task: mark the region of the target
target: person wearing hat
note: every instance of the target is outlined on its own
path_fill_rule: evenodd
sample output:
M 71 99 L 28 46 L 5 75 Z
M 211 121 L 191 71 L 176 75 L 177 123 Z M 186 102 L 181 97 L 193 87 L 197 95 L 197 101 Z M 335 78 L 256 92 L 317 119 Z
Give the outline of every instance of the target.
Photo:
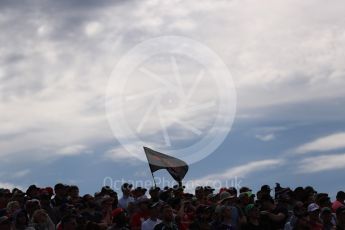
M 345 208 L 344 206 L 340 206 L 342 207 L 339 207 L 336 211 L 337 222 L 336 229 L 339 230 L 345 230 Z
M 151 203 L 149 206 L 149 218 L 143 222 L 141 226 L 141 230 L 153 230 L 156 225 L 160 223 L 161 223 L 161 221 L 158 217 L 159 211 L 158 213 L 159 203 L 157 202 L 155 203 Z
M 119 200 L 118 202 L 119 206 L 120 207 L 126 210 L 127 210 L 128 206 L 129 203 L 134 202 L 134 198 L 131 195 L 131 191 L 133 186 L 131 184 L 125 183 L 121 186 L 121 190 L 123 194 L 123 195 Z
M 226 191 L 222 192 L 219 196 L 220 197 L 219 204 L 216 208 L 216 212 L 220 212 L 221 206 L 229 206 L 231 210 L 231 219 L 232 223 L 231 224 L 235 229 L 238 227 L 245 217 L 243 214 L 243 213 L 240 208 L 236 205 L 237 197 L 234 195 L 233 195 Z
M 309 218 L 309 224 L 312 229 L 318 230 L 322 230 L 323 228 L 323 224 L 322 224 L 319 216 L 320 212 L 320 208 L 316 203 L 312 203 L 310 204 L 309 204 L 307 209 Z

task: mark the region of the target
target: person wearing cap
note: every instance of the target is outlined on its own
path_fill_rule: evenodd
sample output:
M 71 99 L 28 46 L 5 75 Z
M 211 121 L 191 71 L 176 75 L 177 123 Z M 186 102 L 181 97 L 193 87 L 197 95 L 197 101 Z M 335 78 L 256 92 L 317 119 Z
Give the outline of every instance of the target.
M 236 229 L 238 227 L 245 217 L 242 212 L 240 208 L 236 205 L 237 198 L 236 196 L 231 194 L 228 192 L 225 191 L 219 194 L 220 197 L 219 204 L 216 209 L 216 211 L 220 212 L 220 208 L 222 205 L 229 206 L 231 210 L 231 215 L 232 227 L 234 227 Z
M 309 204 L 307 209 L 309 218 L 309 223 L 310 227 L 314 230 L 322 230 L 323 228 L 323 224 L 322 224 L 319 216 L 320 212 L 320 208 L 316 203 L 312 203 L 310 204 Z
M 343 206 L 339 207 L 336 211 L 336 213 L 337 221 L 336 230 L 345 230 L 345 207 Z
M 336 225 L 332 222 L 333 216 L 332 211 L 329 207 L 325 207 L 321 209 L 320 218 L 323 225 L 323 230 L 333 230 L 335 226 Z
M 337 209 L 342 206 L 345 206 L 344 199 L 345 201 L 345 192 L 343 191 L 339 191 L 336 196 L 336 200 L 332 203 L 332 208 L 333 212 L 336 212 Z
M 266 194 L 266 195 L 261 197 L 260 201 L 259 201 L 261 205 L 261 210 L 260 214 L 262 219 L 262 223 L 265 229 L 283 229 L 285 224 L 288 217 L 288 210 L 283 206 L 276 205 L 272 197 L 271 196 Z
M 149 206 L 149 218 L 143 222 L 141 226 L 141 230 L 153 230 L 154 228 L 157 224 L 161 223 L 161 221 L 162 220 L 158 219 L 158 213 L 159 215 L 158 209 L 159 203 L 157 202 L 155 203 L 151 203 Z
M 119 206 L 120 207 L 126 210 L 127 210 L 128 206 L 128 204 L 135 201 L 133 197 L 131 195 L 131 191 L 133 186 L 131 184 L 125 183 L 121 186 L 121 190 L 123 194 L 123 195 L 119 200 L 118 202 Z
M 165 205 L 161 208 L 162 218 L 162 222 L 158 224 L 154 227 L 154 230 L 179 230 L 179 229 L 176 224 L 174 219 L 173 210 L 171 206 L 169 205 Z

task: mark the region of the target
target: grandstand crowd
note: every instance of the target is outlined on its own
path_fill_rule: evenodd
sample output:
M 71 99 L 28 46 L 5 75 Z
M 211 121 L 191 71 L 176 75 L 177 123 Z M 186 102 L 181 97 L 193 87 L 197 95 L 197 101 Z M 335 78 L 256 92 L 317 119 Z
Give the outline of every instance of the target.
M 185 188 L 177 185 L 172 188 L 166 187 L 162 188 L 152 187 L 148 189 L 139 187 L 134 188 L 131 184 L 125 183 L 121 186 L 121 193 L 118 194 L 108 186 L 102 187 L 100 191 L 92 195 L 88 194 L 81 196 L 78 187 L 74 185 L 66 185 L 59 183 L 52 187 L 39 188 L 33 184 L 26 190 L 0 188 L 0 230 L 55 230 L 85 230 L 114 230 L 118 229 L 147 230 L 204 230 L 242 229 L 247 230 L 274 230 L 278 229 L 291 230 L 332 230 L 345 230 L 345 192 L 339 191 L 336 196 L 336 200 L 332 200 L 327 193 L 320 193 L 310 186 L 292 189 L 281 187 L 278 183 L 273 190 L 269 185 L 263 185 L 260 190 L 255 193 L 248 187 L 236 188 L 221 188 L 218 192 L 208 186 L 195 188 L 195 194 L 185 193 Z

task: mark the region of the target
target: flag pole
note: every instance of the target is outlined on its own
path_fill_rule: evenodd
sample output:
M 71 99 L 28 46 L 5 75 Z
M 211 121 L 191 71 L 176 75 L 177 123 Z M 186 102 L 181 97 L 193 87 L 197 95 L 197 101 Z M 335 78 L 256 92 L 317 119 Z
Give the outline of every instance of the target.
M 156 188 L 157 187 L 156 182 L 154 176 L 154 175 L 151 170 L 151 174 L 153 179 L 154 184 L 154 188 Z
M 147 159 L 151 174 L 153 179 L 154 187 L 156 188 L 157 187 L 154 175 L 151 169 L 150 162 L 149 164 L 149 160 L 145 151 L 145 146 L 143 146 L 145 154 Z

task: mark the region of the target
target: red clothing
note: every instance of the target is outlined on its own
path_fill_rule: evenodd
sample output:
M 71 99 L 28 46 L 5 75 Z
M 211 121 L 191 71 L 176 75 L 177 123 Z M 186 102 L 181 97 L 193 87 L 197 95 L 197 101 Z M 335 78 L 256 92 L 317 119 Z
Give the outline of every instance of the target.
M 136 213 L 132 216 L 131 221 L 131 225 L 132 229 L 141 229 L 142 222 L 143 222 L 149 218 L 149 214 L 146 212 L 140 212 Z
M 344 204 L 337 200 L 333 202 L 332 207 L 333 212 L 337 212 L 336 211 L 339 207 L 344 206 Z

